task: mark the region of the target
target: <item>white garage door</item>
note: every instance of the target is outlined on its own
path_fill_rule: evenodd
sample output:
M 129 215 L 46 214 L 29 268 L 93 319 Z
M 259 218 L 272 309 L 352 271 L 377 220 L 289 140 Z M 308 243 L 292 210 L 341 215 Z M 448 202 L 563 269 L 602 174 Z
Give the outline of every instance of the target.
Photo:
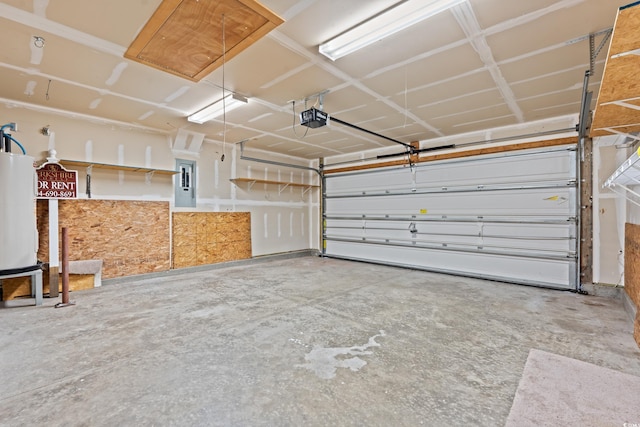
M 386 168 L 325 175 L 324 215 L 325 223 L 323 252 L 326 256 L 386 264 L 517 283 L 565 289 L 577 289 L 577 253 L 576 156 L 575 145 L 417 164 L 413 166 Z

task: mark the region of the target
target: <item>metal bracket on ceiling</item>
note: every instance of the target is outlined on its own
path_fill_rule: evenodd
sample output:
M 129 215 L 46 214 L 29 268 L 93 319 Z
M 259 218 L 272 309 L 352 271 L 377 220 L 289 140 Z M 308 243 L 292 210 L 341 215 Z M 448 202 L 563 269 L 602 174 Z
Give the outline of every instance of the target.
M 584 76 L 583 87 L 583 91 L 581 100 L 581 104 L 579 116 L 579 121 L 576 127 L 576 131 L 578 132 L 578 135 L 581 140 L 588 135 L 588 131 L 591 125 L 591 121 L 592 119 L 590 113 L 591 109 L 590 109 L 593 92 L 588 90 L 589 82 L 589 78 L 592 74 L 591 70 L 587 70 Z
M 594 33 L 589 34 L 590 61 L 590 66 L 589 70 L 591 75 L 594 75 L 595 63 L 596 59 L 600 52 L 603 48 L 609 39 L 613 32 L 613 28 L 610 28 Z M 603 38 L 597 48 L 595 46 L 595 39 L 597 35 L 603 35 Z
M 322 91 L 312 95 L 310 95 L 304 98 L 305 110 L 307 107 L 307 103 L 308 101 L 313 99 L 317 99 L 318 103 L 318 107 L 317 109 L 321 111 L 324 111 L 324 95 L 328 93 L 329 93 L 329 89 Z

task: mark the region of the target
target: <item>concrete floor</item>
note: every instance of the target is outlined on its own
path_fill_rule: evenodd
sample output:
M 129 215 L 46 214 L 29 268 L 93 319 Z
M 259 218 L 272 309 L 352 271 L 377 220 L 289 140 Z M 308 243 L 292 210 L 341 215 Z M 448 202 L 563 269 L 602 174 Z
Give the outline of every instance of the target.
M 55 300 L 45 300 L 45 307 L 0 308 L 0 362 L 2 377 L 0 388 L 0 425 L 95 426 L 299 426 L 356 425 L 385 426 L 504 425 L 531 347 L 640 376 L 640 352 L 632 337 L 632 326 L 621 300 L 316 257 L 271 260 L 107 284 L 100 288 L 70 294 L 76 306 L 54 309 Z

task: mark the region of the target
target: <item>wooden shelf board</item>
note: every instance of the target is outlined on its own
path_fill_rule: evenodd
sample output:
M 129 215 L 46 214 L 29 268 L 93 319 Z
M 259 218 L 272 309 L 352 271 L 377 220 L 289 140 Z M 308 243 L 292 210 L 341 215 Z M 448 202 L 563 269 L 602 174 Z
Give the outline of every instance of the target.
M 640 96 L 640 87 L 635 83 L 637 71 L 640 66 L 640 56 L 638 55 L 640 47 L 640 38 L 637 34 L 637 29 L 640 24 L 640 8 L 638 4 L 619 10 L 617 16 L 611 39 L 604 71 L 597 100 L 590 132 L 591 137 L 616 134 L 609 129 L 616 129 L 622 133 L 635 131 L 640 121 L 640 109 L 638 109 Z
M 629 156 L 604 183 L 603 187 L 610 187 L 617 184 L 624 185 L 640 185 L 640 149 L 638 149 Z
M 87 167 L 92 167 L 98 169 L 104 169 L 124 171 L 137 172 L 150 173 L 164 175 L 173 175 L 180 172 L 174 170 L 158 169 L 142 167 L 118 165 L 83 161 L 60 159 L 59 163 L 66 166 Z

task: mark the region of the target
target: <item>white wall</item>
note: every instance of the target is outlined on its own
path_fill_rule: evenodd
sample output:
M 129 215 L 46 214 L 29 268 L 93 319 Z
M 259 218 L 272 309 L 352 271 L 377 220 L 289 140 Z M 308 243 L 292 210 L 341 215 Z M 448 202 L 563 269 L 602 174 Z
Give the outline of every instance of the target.
M 316 172 L 248 161 L 240 159 L 240 145 L 225 143 L 225 160 L 221 160 L 223 145 L 215 141 L 205 141 L 195 150 L 172 150 L 176 135 L 144 128 L 51 110 L 47 111 L 19 106 L 1 105 L 0 110 L 0 123 L 16 122 L 19 130 L 11 135 L 21 143 L 38 164 L 46 161 L 49 149 L 56 149 L 58 158 L 121 165 L 175 170 L 176 158 L 196 160 L 197 196 L 197 208 L 175 208 L 173 204 L 174 194 L 174 177 L 157 174 L 150 177 L 143 173 L 122 172 L 94 167 L 91 173 L 91 197 L 95 199 L 157 200 L 170 201 L 173 211 L 250 211 L 252 218 L 253 256 L 308 249 L 319 249 L 319 188 L 304 192 L 297 186 L 280 191 L 277 185 L 255 185 L 251 190 L 230 183 L 230 178 L 249 177 L 290 182 L 319 184 Z M 311 166 L 307 160 L 274 155 L 248 147 L 244 154 L 283 163 Z M 86 199 L 86 168 L 78 168 L 78 196 Z M 52 135 L 43 135 L 39 130 L 47 125 Z M 19 148 L 14 145 L 13 152 L 20 152 Z
M 623 142 L 618 136 L 594 137 L 593 146 L 593 220 L 594 224 L 593 239 L 594 254 L 593 277 L 594 283 L 609 284 L 623 286 L 624 258 L 624 225 L 627 219 L 627 204 L 624 198 L 606 188 L 603 188 L 603 184 L 628 155 L 630 150 L 618 147 Z

